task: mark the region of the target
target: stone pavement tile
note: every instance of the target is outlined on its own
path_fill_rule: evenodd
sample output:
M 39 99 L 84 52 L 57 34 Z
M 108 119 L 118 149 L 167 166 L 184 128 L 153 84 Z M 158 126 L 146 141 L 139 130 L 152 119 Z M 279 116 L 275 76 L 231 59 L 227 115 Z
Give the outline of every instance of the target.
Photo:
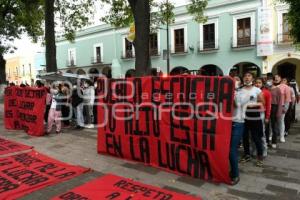
M 241 191 L 233 189 L 228 189 L 228 193 L 232 195 L 236 195 L 237 196 L 242 197 L 248 200 L 260 200 L 264 199 L 273 200 L 282 200 L 284 199 L 277 197 L 279 196 L 269 194 L 261 193 L 249 192 Z
M 148 166 L 145 166 L 139 163 L 125 163 L 121 165 L 124 167 L 134 169 L 136 170 L 145 172 L 153 175 L 159 173 L 160 170 L 157 168 L 152 167 Z
M 65 192 L 92 180 L 101 176 L 103 176 L 103 173 L 102 173 L 94 171 L 93 172 L 89 172 L 81 175 L 70 180 L 51 186 L 45 188 L 32 193 L 21 198 L 18 200 L 45 200 L 50 199 Z
M 177 181 L 182 182 L 186 184 L 192 185 L 197 187 L 201 187 L 204 183 L 205 185 L 205 181 L 203 181 L 203 180 L 190 177 L 182 176 L 183 177 L 179 177 L 177 180 Z
M 278 193 L 280 194 L 284 194 L 288 195 L 297 196 L 299 192 L 297 191 L 299 190 L 291 189 L 287 188 L 274 185 L 270 184 L 266 186 L 266 189 L 270 191 L 272 191 L 278 194 Z
M 164 189 L 179 193 L 184 194 L 188 194 L 191 193 L 182 189 L 180 189 L 170 186 L 163 186 L 165 187 L 161 187 Z

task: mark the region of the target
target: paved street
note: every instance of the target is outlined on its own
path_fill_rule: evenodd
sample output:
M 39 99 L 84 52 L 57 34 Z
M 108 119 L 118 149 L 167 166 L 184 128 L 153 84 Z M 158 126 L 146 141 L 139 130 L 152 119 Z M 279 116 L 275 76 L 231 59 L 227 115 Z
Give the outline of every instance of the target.
M 3 104 L 1 104 L 0 123 L 0 137 L 34 146 L 36 150 L 54 158 L 72 164 L 92 168 L 94 171 L 57 185 L 48 187 L 24 197 L 23 200 L 44 199 L 49 199 L 54 196 L 62 193 L 67 190 L 82 184 L 94 178 L 102 175 L 106 173 L 111 173 L 125 177 L 134 179 L 144 183 L 183 193 L 187 193 L 193 195 L 201 195 L 204 199 L 215 200 L 225 200 L 229 199 L 236 200 L 240 199 L 267 200 L 300 200 L 300 123 L 294 124 L 285 144 L 280 144 L 278 149 L 269 151 L 270 156 L 266 159 L 264 168 L 258 168 L 254 166 L 254 161 L 241 166 L 241 180 L 239 184 L 233 187 L 229 185 L 208 183 L 203 181 L 187 177 L 183 177 L 139 164 L 107 156 L 98 155 L 96 148 L 97 135 L 96 130 L 91 129 L 80 131 L 66 130 L 60 135 L 53 134 L 46 137 L 31 137 L 22 131 L 8 131 L 4 129 L 3 122 Z M 298 119 L 300 119 L 299 111 L 298 113 Z

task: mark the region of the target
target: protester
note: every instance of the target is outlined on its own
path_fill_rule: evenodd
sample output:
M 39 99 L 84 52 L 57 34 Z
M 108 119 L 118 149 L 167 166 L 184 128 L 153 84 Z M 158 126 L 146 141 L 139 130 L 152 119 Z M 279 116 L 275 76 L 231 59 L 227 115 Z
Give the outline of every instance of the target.
M 52 100 L 48 118 L 48 121 L 46 135 L 51 133 L 52 128 L 55 121 L 56 128 L 56 132 L 57 134 L 61 133 L 61 115 L 62 117 L 61 109 L 61 105 L 63 100 L 62 85 L 55 85 L 53 89 L 50 91 L 52 95 Z
M 271 93 L 271 106 L 270 121 L 268 125 L 267 124 L 266 135 L 267 142 L 269 146 L 269 147 L 276 148 L 277 148 L 277 137 L 279 134 L 279 120 L 282 114 L 282 109 L 281 102 L 282 102 L 281 98 L 282 98 L 280 89 L 273 84 L 273 80 L 268 80 L 266 84 L 266 87 L 269 88 L 269 89 Z
M 258 88 L 253 86 L 254 76 L 251 72 L 246 72 L 243 77 L 244 86 L 242 89 L 242 91 L 249 100 L 246 108 L 245 129 L 243 137 L 244 157 L 239 161 L 242 163 L 249 162 L 251 159 L 250 153 L 249 136 L 249 131 L 252 139 L 255 144 L 257 152 L 257 159 L 256 166 L 261 167 L 263 166 L 263 149 L 262 145 L 263 129 L 263 123 L 261 117 L 261 108 L 263 104 L 264 106 L 264 101 L 262 91 Z
M 77 113 L 75 115 L 77 123 L 75 129 L 80 130 L 84 128 L 84 124 L 83 107 L 83 93 L 81 87 L 76 87 L 78 86 L 74 85 L 72 93 L 72 98 L 71 98 L 73 109 L 76 111 L 73 113 Z
M 95 99 L 95 90 L 93 84 L 90 80 L 86 80 L 84 84 L 83 96 L 84 108 L 83 106 L 84 112 L 83 110 L 85 117 L 86 128 L 93 128 L 93 107 Z
M 300 99 L 300 97 L 299 88 L 297 83 L 295 79 L 293 79 L 290 81 L 290 85 L 293 89 L 295 94 L 296 101 L 292 109 L 292 122 L 297 122 L 296 115 L 296 104 L 299 103 Z
M 71 95 L 70 88 L 69 84 L 65 83 L 64 83 L 62 87 L 62 92 L 64 97 L 63 99 L 62 112 L 63 122 L 64 128 L 69 128 L 70 126 L 70 97 Z
M 48 119 L 49 111 L 51 106 L 52 96 L 50 93 L 50 89 L 49 87 L 45 87 L 46 93 L 46 106 L 45 110 L 44 119 L 45 123 L 48 123 Z
M 230 151 L 231 176 L 231 180 L 232 180 L 231 184 L 234 185 L 238 183 L 240 179 L 239 176 L 238 159 L 239 155 L 238 150 L 240 142 L 243 136 L 244 130 L 245 106 L 249 101 L 249 99 L 245 93 L 244 94 L 245 91 L 241 89 L 241 80 L 238 76 L 234 77 L 235 81 L 235 87 L 234 108 L 232 129 L 232 133 Z
M 265 87 L 265 83 L 263 79 L 264 78 L 257 78 L 255 82 L 255 86 L 260 89 L 261 89 L 265 103 L 263 109 L 262 107 L 262 112 L 263 128 L 263 136 L 262 140 L 263 148 L 263 157 L 266 157 L 267 155 L 268 145 L 266 137 L 266 126 L 267 128 L 270 120 L 271 107 L 271 103 L 272 97 L 270 91 Z
M 282 79 L 280 75 L 275 75 L 275 79 L 274 84 L 280 89 L 281 93 L 281 102 L 282 100 L 280 107 L 282 108 L 279 108 L 282 112 L 279 119 L 279 126 L 280 142 L 284 143 L 285 141 L 285 117 L 286 113 L 288 110 L 289 105 L 291 101 L 291 92 L 289 86 L 285 85 L 287 84 L 282 83 Z
M 296 102 L 296 96 L 293 88 L 291 87 L 287 78 L 283 78 L 282 81 L 282 83 L 287 85 L 288 87 L 289 85 L 290 93 L 290 97 L 291 95 L 290 101 L 288 107 L 288 109 L 286 113 L 284 121 L 285 121 L 285 136 L 288 136 L 288 132 L 289 130 L 293 119 L 292 114 L 292 110 Z

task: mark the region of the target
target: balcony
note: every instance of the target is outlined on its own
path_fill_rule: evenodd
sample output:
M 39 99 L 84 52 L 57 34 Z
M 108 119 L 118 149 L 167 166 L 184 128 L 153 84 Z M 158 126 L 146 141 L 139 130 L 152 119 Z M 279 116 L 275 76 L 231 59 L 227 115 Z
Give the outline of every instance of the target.
M 135 56 L 133 50 L 126 50 L 126 51 L 121 53 L 122 57 L 121 55 L 121 59 L 133 59 Z
M 92 57 L 91 60 L 91 64 L 101 64 L 102 63 L 102 59 L 101 56 L 95 56 L 97 57 Z
M 282 45 L 286 44 L 290 44 L 294 41 L 293 40 L 289 33 L 284 33 L 282 34 L 277 34 L 277 39 L 276 44 L 284 44 Z
M 212 40 L 214 41 L 204 41 L 202 46 L 200 42 L 198 42 L 198 51 L 199 53 L 214 52 L 220 49 L 219 48 L 218 44 L 216 44 L 216 41 Z
M 170 53 L 173 55 L 183 55 L 188 53 L 185 48 L 185 45 L 175 45 L 174 50 L 174 51 Z
M 247 49 L 252 48 L 256 46 L 256 42 L 254 42 L 256 41 L 252 42 L 250 37 L 247 37 L 243 38 L 237 38 L 237 40 L 235 43 L 233 39 L 232 40 L 232 49 Z
M 75 67 L 76 66 L 75 61 L 76 60 L 68 60 L 66 63 L 67 67 Z

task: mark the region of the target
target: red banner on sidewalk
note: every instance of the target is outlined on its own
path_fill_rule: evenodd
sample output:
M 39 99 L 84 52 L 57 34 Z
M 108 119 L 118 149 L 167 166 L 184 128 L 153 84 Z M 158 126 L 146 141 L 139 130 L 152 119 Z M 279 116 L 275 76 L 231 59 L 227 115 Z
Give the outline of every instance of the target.
M 155 77 L 133 78 L 125 80 L 102 79 L 98 80 L 98 95 L 99 99 L 98 114 L 98 152 L 115 156 L 121 158 L 140 162 L 181 174 L 212 181 L 230 183 L 229 170 L 229 153 L 231 134 L 234 86 L 232 78 L 227 77 L 178 76 L 180 77 Z
M 45 130 L 44 129 L 44 114 L 46 105 L 46 90 L 43 88 L 39 88 L 23 87 L 25 88 L 17 87 L 9 87 L 5 89 L 5 119 L 4 117 L 5 125 L 6 129 L 22 129 L 26 131 L 30 135 L 36 136 L 40 136 L 44 135 Z
M 161 188 L 148 185 L 135 181 L 125 178 L 109 174 L 109 175 L 104 176 L 87 183 L 52 199 L 55 200 L 68 200 L 72 199 L 89 200 L 125 200 L 125 199 L 132 200 L 154 200 L 158 199 L 163 200 L 201 200 L 201 198 L 177 193 L 162 189 Z
M 28 150 L 33 148 L 33 147 L 25 145 L 15 142 L 1 138 L 0 139 L 0 154 L 1 156 L 4 155 L 11 153 L 12 153 Z
M 29 153 L 21 154 L 4 158 L 0 158 L 0 199 L 15 199 L 23 196 L 32 192 L 51 185 L 70 179 L 83 173 L 88 171 L 88 169 L 82 167 L 69 165 L 53 159 L 33 151 Z

